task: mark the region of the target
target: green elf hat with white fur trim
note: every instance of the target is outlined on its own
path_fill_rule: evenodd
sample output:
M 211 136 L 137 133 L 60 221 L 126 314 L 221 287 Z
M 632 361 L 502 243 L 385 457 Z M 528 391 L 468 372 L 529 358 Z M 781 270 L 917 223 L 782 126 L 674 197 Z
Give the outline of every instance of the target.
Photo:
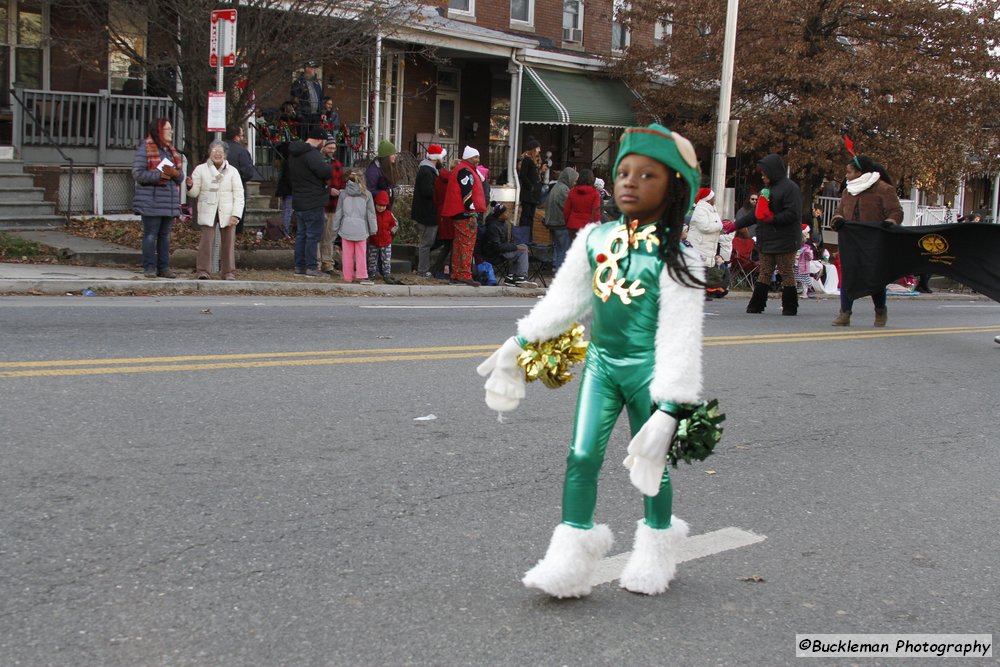
M 620 142 L 620 149 L 612 173 L 617 174 L 619 162 L 628 154 L 639 154 L 658 161 L 677 172 L 688 183 L 690 195 L 689 207 L 693 206 L 695 196 L 699 188 L 701 176 L 695 151 L 690 141 L 656 122 L 645 127 L 633 127 L 625 129 Z

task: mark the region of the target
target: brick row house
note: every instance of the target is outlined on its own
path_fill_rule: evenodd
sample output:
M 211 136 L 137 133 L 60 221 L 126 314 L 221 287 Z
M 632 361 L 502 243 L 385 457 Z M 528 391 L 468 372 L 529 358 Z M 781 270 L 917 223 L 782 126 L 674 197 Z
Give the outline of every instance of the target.
M 421 5 L 412 19 L 377 41 L 369 60 L 359 67 L 320 62 L 325 94 L 333 98 L 345 126 L 365 129 L 364 144 L 347 153 L 347 162 L 368 158 L 380 139 L 388 139 L 402 151 L 420 156 L 428 143 L 442 143 L 453 157 L 466 145 L 476 146 L 491 171 L 498 197 L 515 201 L 518 185 L 512 176 L 521 148 L 529 136 L 539 140 L 557 170 L 566 165 L 593 168 L 598 175 L 608 175 L 622 128 L 637 122 L 641 102 L 622 81 L 608 76 L 609 64 L 633 40 L 654 40 L 654 25 L 631 31 L 615 21 L 616 0 L 452 0 Z M 142 138 L 146 118 L 168 114 L 180 128 L 183 118 L 160 89 L 176 83 L 169 72 L 144 72 L 141 95 L 128 94 L 130 58 L 111 45 L 86 67 L 49 37 L 53 33 L 71 33 L 77 19 L 64 2 L 56 12 L 51 0 L 0 0 L 0 48 L 3 54 L 3 91 L 0 97 L 0 150 L 18 157 L 64 211 L 72 182 L 73 211 L 112 212 L 129 210 L 131 191 L 128 171 L 132 151 Z M 109 23 L 117 22 L 138 50 L 156 50 L 156 37 L 139 17 L 124 15 L 116 0 L 107 0 Z M 277 110 L 283 101 L 281 94 L 257 101 L 261 111 Z M 295 63 L 289 63 L 288 82 L 296 75 Z M 73 160 L 74 177 L 68 175 L 68 159 Z

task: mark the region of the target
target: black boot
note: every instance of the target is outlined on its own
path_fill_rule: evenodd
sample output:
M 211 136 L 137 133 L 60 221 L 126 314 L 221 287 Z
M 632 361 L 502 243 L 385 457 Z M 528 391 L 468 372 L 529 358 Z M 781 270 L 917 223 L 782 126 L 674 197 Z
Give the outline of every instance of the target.
M 769 285 L 761 282 L 755 282 L 753 293 L 747 307 L 746 312 L 754 314 L 763 313 L 766 307 L 769 289 Z
M 782 315 L 791 316 L 797 315 L 798 305 L 798 295 L 796 287 L 792 286 L 784 286 L 782 289 Z

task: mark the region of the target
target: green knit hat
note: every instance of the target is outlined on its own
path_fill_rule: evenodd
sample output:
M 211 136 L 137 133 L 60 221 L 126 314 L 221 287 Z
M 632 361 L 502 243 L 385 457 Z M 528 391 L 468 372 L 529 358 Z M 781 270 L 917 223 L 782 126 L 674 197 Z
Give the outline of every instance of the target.
M 397 153 L 395 146 L 387 140 L 383 140 L 378 144 L 377 153 L 377 157 L 381 158 L 393 155 Z
M 619 162 L 628 154 L 639 154 L 656 160 L 679 173 L 689 185 L 690 197 L 689 207 L 693 206 L 696 193 L 699 188 L 701 177 L 696 154 L 691 142 L 684 137 L 659 124 L 654 123 L 644 127 L 633 127 L 625 129 L 620 142 L 620 149 L 611 174 L 617 175 Z

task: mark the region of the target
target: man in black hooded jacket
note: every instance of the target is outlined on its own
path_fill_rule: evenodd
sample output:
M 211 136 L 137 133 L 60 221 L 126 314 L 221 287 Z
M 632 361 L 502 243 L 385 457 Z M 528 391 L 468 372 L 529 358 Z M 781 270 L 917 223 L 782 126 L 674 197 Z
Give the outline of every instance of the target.
M 784 163 L 777 154 L 770 154 L 756 163 L 768 194 L 768 198 L 761 197 L 755 210 L 740 217 L 735 222 L 736 229 L 756 225 L 756 246 L 760 255 L 759 270 L 753 293 L 747 308 L 746 313 L 761 313 L 765 310 L 772 272 L 777 268 L 780 276 L 782 288 L 782 315 L 796 315 L 798 304 L 795 280 L 795 257 L 802 244 L 801 218 L 802 198 L 799 186 L 787 177 Z

